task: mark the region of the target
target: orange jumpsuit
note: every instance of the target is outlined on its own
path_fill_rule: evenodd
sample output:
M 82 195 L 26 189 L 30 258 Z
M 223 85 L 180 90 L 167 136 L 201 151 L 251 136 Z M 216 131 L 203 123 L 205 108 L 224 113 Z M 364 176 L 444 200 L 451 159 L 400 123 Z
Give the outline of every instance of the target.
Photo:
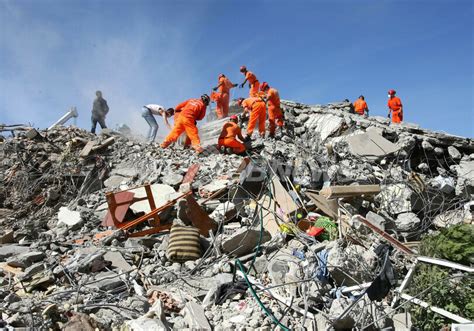
M 241 130 L 237 123 L 229 121 L 229 122 L 225 123 L 222 129 L 222 131 L 218 140 L 218 145 L 219 147 L 223 146 L 232 148 L 234 154 L 239 154 L 243 153 L 246 149 L 244 144 L 236 139 L 236 137 L 243 141 L 242 133 L 241 135 Z
M 230 90 L 233 86 L 232 82 L 226 77 L 220 77 L 219 80 L 219 93 L 212 93 L 212 98 L 216 103 L 216 109 L 217 117 L 220 119 L 228 116 L 229 108 L 229 94 Z
M 269 126 L 270 136 L 274 136 L 276 127 L 277 126 L 281 128 L 284 124 L 283 115 L 282 111 L 280 107 L 280 98 L 279 93 L 275 88 L 270 88 L 267 92 L 267 102 L 268 108 Z
M 403 121 L 403 117 L 402 104 L 400 98 L 399 98 L 395 96 L 395 97 L 389 99 L 387 104 L 389 109 L 392 114 L 392 123 L 400 123 Z
M 248 123 L 247 134 L 251 136 L 256 125 L 257 120 L 258 122 L 259 132 L 262 137 L 266 136 L 265 135 L 265 131 L 266 109 L 266 104 L 261 98 L 257 97 L 250 97 L 242 101 L 242 105 L 246 111 L 250 111 L 249 125 Z
M 248 70 L 245 76 L 250 85 L 249 96 L 252 97 L 253 97 L 257 96 L 259 91 L 260 85 L 259 81 L 253 73 L 249 71 Z
M 352 104 L 354 105 L 354 109 L 355 113 L 362 115 L 364 115 L 365 111 L 368 107 L 366 102 L 364 101 L 366 100 L 358 99 Z
M 175 112 L 180 114 L 176 117 L 173 129 L 165 139 L 161 145 L 162 148 L 166 148 L 172 143 L 176 141 L 184 131 L 191 141 L 192 147 L 198 152 L 202 152 L 202 149 L 200 145 L 200 139 L 198 133 L 198 129 L 196 126 L 196 121 L 203 119 L 206 113 L 206 106 L 201 99 L 190 99 L 181 103 L 175 107 Z

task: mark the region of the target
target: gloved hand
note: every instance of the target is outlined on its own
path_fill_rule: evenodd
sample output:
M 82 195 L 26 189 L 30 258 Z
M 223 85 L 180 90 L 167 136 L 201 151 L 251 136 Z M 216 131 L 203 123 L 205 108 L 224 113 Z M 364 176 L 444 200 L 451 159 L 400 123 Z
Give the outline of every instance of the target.
M 217 87 L 216 87 L 212 89 L 214 90 L 212 91 L 217 91 Z
M 238 86 L 238 84 L 234 84 L 231 86 L 236 87 Z
M 243 82 L 240 86 L 240 88 L 243 88 L 245 85 Z
M 390 113 L 388 113 L 387 118 L 391 119 L 390 118 Z

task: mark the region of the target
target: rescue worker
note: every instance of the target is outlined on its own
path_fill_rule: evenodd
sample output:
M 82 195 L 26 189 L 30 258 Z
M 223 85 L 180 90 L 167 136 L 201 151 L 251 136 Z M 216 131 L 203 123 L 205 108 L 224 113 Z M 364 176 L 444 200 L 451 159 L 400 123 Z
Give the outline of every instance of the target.
M 93 102 L 92 114 L 91 119 L 92 126 L 91 129 L 91 133 L 95 134 L 97 123 L 101 126 L 101 130 L 107 128 L 105 121 L 106 114 L 109 112 L 109 108 L 106 101 L 102 96 L 102 92 L 100 91 L 96 91 L 96 98 Z
M 166 126 L 171 130 L 172 128 L 168 121 L 168 117 L 171 117 L 174 113 L 174 109 L 170 108 L 166 110 L 163 106 L 155 104 L 149 104 L 142 107 L 142 117 L 145 119 L 149 126 L 149 130 L 147 135 L 147 139 L 151 142 L 155 140 L 158 128 L 158 124 L 154 116 L 155 115 L 162 116 L 164 120 Z
M 388 91 L 388 101 L 387 105 L 389 109 L 388 116 L 389 119 L 391 114 L 392 122 L 393 123 L 401 123 L 403 120 L 403 106 L 401 101 L 399 97 L 395 96 L 396 92 L 396 91 L 392 89 Z
M 175 121 L 173 129 L 160 146 L 166 149 L 169 145 L 177 140 L 184 131 L 189 138 L 192 146 L 197 153 L 201 153 L 203 150 L 200 144 L 200 139 L 198 133 L 197 122 L 203 119 L 206 113 L 206 109 L 209 104 L 210 99 L 207 94 L 203 94 L 200 99 L 190 99 L 181 103 L 175 107 Z
M 246 99 L 240 97 L 237 101 L 238 105 L 244 108 L 244 114 L 249 112 L 249 121 L 247 129 L 247 134 L 248 138 L 251 138 L 257 121 L 258 121 L 258 127 L 260 136 L 263 138 L 265 137 L 265 131 L 266 109 L 266 105 L 264 100 L 260 97 L 250 97 Z
M 223 147 L 235 154 L 241 154 L 246 150 L 245 145 L 240 141 L 245 141 L 241 133 L 241 129 L 238 124 L 238 118 L 236 115 L 232 115 L 229 120 L 229 121 L 225 123 L 223 127 L 220 135 L 218 140 L 218 144 L 219 148 Z M 235 139 L 238 138 L 239 140 Z
M 240 72 L 245 76 L 245 80 L 243 82 L 240 86 L 240 89 L 244 87 L 246 82 L 249 82 L 249 88 L 250 88 L 249 92 L 249 96 L 251 97 L 255 97 L 258 95 L 260 84 L 256 76 L 251 72 L 247 70 L 246 66 L 241 66 L 240 68 Z
M 358 99 L 353 103 L 354 111 L 356 114 L 368 116 L 369 114 L 369 110 L 367 104 L 363 95 L 360 95 Z
M 269 131 L 269 136 L 274 138 L 275 134 L 276 126 L 277 126 L 281 129 L 284 125 L 283 114 L 280 105 L 280 98 L 279 93 L 276 89 L 269 86 L 267 82 L 263 82 L 261 86 L 261 91 L 265 93 L 267 104 L 268 109 Z
M 219 93 L 211 93 L 211 99 L 216 102 L 216 112 L 218 119 L 220 119 L 228 116 L 229 108 L 229 97 L 230 89 L 238 86 L 238 84 L 234 84 L 223 74 L 218 75 L 218 85 L 212 89 L 215 91 L 219 90 Z

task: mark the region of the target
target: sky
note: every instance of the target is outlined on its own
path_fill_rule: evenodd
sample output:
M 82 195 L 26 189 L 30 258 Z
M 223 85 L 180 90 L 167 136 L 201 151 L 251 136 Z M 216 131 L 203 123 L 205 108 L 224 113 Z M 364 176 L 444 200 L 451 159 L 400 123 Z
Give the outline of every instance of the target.
M 78 107 L 77 126 L 89 129 L 92 104 L 96 90 L 101 90 L 110 107 L 106 123 L 112 128 L 123 122 L 138 132 L 145 133 L 148 126 L 140 114 L 142 105 L 153 103 L 171 107 L 186 99 L 199 97 L 203 93 L 210 93 L 219 73 L 224 73 L 234 82 L 244 81 L 238 67 L 245 65 L 260 78 L 279 90 L 281 98 L 309 104 L 324 104 L 349 98 L 352 102 L 362 93 L 365 97 L 372 115 L 387 116 L 387 91 L 394 88 L 404 104 L 404 120 L 422 127 L 474 138 L 474 0 L 409 0 L 400 1 L 378 0 L 287 1 L 275 0 L 231 1 L 191 0 L 185 1 L 101 0 L 0 0 L 0 124 L 14 124 L 27 123 L 39 128 L 47 128 L 72 106 Z M 233 89 L 232 98 L 248 95 L 248 89 Z M 167 129 L 160 124 L 159 135 L 166 134 Z

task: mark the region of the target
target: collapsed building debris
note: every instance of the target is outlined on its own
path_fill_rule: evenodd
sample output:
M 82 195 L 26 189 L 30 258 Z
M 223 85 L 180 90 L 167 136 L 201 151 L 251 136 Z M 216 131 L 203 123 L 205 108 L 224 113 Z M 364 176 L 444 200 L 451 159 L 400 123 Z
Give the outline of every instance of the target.
M 276 139 L 256 139 L 246 157 L 220 154 L 215 147 L 223 120 L 207 123 L 202 127 L 204 153 L 199 156 L 180 146 L 164 150 L 152 144 L 144 144 L 118 132 L 105 130 L 98 137 L 75 127 L 55 126 L 46 131 L 20 126 L 2 126 L 2 130 L 16 131 L 15 136 L 0 141 L 0 296 L 2 300 L 0 327 L 20 327 L 62 329 L 146 330 L 191 329 L 213 330 L 273 329 L 393 329 L 400 325 L 420 325 L 409 305 L 439 313 L 445 323 L 472 323 L 473 311 L 452 311 L 429 302 L 428 291 L 405 292 L 419 263 L 434 263 L 447 267 L 447 273 L 455 279 L 472 276 L 472 260 L 450 261 L 420 256 L 419 243 L 426 235 L 460 224 L 473 227 L 474 143 L 471 139 L 425 130 L 411 124 L 394 125 L 381 116 L 367 118 L 349 113 L 349 102 L 310 106 L 284 100 L 287 129 Z

